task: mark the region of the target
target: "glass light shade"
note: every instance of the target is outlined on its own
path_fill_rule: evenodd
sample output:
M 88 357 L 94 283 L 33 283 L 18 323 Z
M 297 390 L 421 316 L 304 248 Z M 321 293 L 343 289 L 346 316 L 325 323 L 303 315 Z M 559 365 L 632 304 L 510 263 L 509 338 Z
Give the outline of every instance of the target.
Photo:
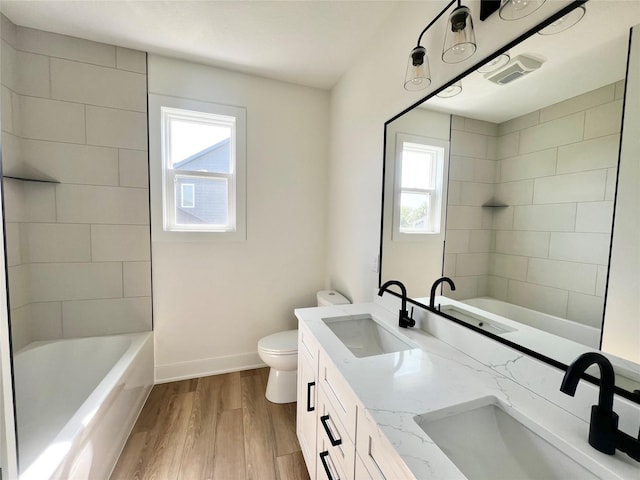
M 499 11 L 499 16 L 505 20 L 516 20 L 527 16 L 535 11 L 545 3 L 545 0 L 502 0 L 502 2 Z
M 445 42 L 443 47 L 442 60 L 447 63 L 454 64 L 466 60 L 474 54 L 476 50 L 476 46 L 475 35 L 470 10 L 465 6 L 461 6 L 453 10 L 449 17 L 446 29 Z
M 405 78 L 404 87 L 406 90 L 415 91 L 427 88 L 431 82 L 431 77 L 428 59 L 425 48 L 420 46 L 418 46 L 412 50 L 409 59 Z
M 436 95 L 437 97 L 444 98 L 450 98 L 455 96 L 461 93 L 462 91 L 462 85 L 461 81 L 458 81 L 443 90 Z
M 582 5 L 570 12 L 566 15 L 557 20 L 546 27 L 537 32 L 542 35 L 551 35 L 559 33 L 566 30 L 570 28 L 576 24 L 582 19 L 586 12 L 586 8 Z
M 510 59 L 510 55 L 506 53 L 501 55 L 500 55 L 487 62 L 483 65 L 477 69 L 477 72 L 482 73 L 489 73 L 494 71 L 509 63 Z

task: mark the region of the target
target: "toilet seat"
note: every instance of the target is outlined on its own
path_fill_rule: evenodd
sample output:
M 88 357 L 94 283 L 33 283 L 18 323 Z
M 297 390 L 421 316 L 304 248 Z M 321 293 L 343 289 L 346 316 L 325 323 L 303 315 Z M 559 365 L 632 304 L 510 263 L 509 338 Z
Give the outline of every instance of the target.
M 296 330 L 289 330 L 276 333 L 265 337 L 259 340 L 258 345 L 258 349 L 267 354 L 272 355 L 297 355 L 298 347 L 297 349 L 298 331 Z

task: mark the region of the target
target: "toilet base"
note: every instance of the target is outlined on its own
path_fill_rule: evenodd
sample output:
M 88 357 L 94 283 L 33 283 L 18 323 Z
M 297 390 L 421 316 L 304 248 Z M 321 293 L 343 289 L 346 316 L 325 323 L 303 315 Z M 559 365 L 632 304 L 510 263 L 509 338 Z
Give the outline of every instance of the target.
M 270 369 L 267 386 L 265 395 L 267 399 L 273 403 L 291 403 L 296 401 L 297 391 L 297 370 L 287 371 L 277 370 L 271 367 Z

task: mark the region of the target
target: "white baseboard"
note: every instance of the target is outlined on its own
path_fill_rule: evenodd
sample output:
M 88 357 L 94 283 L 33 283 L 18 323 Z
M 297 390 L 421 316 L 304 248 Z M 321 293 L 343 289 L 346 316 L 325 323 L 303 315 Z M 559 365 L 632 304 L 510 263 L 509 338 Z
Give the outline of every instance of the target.
M 264 367 L 266 366 L 260 358 L 257 352 L 252 352 L 236 355 L 209 358 L 172 364 L 160 365 L 155 365 L 155 382 L 156 384 L 201 377 L 218 374 Z

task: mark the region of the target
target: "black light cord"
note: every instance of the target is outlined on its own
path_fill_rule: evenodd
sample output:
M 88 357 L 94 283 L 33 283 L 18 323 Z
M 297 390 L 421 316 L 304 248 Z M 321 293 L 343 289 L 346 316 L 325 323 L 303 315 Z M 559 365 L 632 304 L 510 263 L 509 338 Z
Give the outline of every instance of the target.
M 458 8 L 461 4 L 461 0 L 451 0 L 437 16 L 426 26 L 420 34 L 418 38 L 417 47 L 421 47 L 421 41 L 423 36 L 428 30 L 443 14 L 447 12 L 450 7 L 457 1 L 458 5 Z

